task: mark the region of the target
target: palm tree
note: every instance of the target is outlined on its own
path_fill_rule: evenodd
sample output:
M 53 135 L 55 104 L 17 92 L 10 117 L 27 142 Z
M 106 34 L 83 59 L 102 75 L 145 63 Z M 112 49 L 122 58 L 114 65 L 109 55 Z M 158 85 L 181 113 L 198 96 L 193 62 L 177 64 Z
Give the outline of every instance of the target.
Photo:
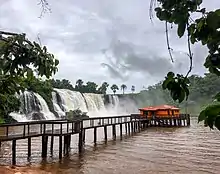
M 132 94 L 135 90 L 135 86 L 133 84 L 131 88 Z
M 114 83 L 111 87 L 111 90 L 113 91 L 114 95 L 118 89 L 119 90 L 118 86 L 115 84 Z
M 83 84 L 84 83 L 82 79 L 78 79 L 76 82 L 76 85 L 79 87 L 81 87 Z
M 98 92 L 102 94 L 106 94 L 107 89 L 109 86 L 110 85 L 106 82 L 103 82 L 101 86 L 99 87 Z
M 127 88 L 128 87 L 124 84 L 121 85 L 121 89 L 123 92 L 124 95 L 124 92 Z

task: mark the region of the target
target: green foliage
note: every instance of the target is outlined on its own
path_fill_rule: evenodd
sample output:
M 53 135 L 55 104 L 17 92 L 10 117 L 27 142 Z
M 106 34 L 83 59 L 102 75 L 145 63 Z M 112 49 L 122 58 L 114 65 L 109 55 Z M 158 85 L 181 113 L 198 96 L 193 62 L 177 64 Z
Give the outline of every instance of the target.
M 63 89 L 67 89 L 72 90 L 74 89 L 70 81 L 66 79 L 61 79 L 63 80 L 55 79 L 57 80 L 53 79 L 51 80 L 50 81 L 50 82 L 53 88 Z
M 118 89 L 119 90 L 118 86 L 115 84 L 114 83 L 111 87 L 111 90 L 113 91 L 114 95 Z
M 109 86 L 110 85 L 106 82 L 101 83 L 103 84 L 98 88 L 98 93 L 102 94 L 106 94 L 107 90 Z
M 9 113 L 16 111 L 19 111 L 20 103 L 19 99 L 14 95 L 6 94 L 0 94 L 0 117 L 1 115 L 0 120 L 1 120 L 0 123 L 6 121 L 7 123 L 8 118 L 7 118 Z
M 163 84 L 163 88 L 171 91 L 171 95 L 174 100 L 179 100 L 181 103 L 185 98 L 187 99 L 189 94 L 187 77 L 192 69 L 192 59 L 193 59 L 191 51 L 190 44 L 195 44 L 196 42 L 200 42 L 207 47 L 209 51 L 208 55 L 205 60 L 204 66 L 209 70 L 209 72 L 220 76 L 220 30 L 219 32 L 220 24 L 220 9 L 213 11 L 207 12 L 206 8 L 199 9 L 201 4 L 202 4 L 203 0 L 181 0 L 177 1 L 173 0 L 157 0 L 159 6 L 155 9 L 157 17 L 162 21 L 177 25 L 177 34 L 180 38 L 187 32 L 188 39 L 189 55 L 190 60 L 191 64 L 190 68 L 186 76 L 178 75 L 178 73 L 175 77 L 174 73 L 170 72 L 167 76 Z M 214 124 L 218 128 L 219 118 L 217 120 L 218 114 L 218 108 L 215 104 L 213 107 L 209 106 L 204 111 L 202 111 L 200 115 L 206 115 L 205 119 L 201 120 L 202 116 L 199 118 L 199 122 L 205 120 L 205 123 L 212 128 Z M 192 17 L 196 13 L 201 15 L 194 20 L 193 21 Z
M 19 34 L 11 33 L 0 31 L 0 99 L 1 103 L 0 110 L 0 118 L 7 118 L 10 112 L 18 110 L 19 106 L 19 101 L 14 97 L 15 93 L 19 93 L 20 91 L 25 89 L 26 86 L 24 81 L 27 81 L 33 78 L 34 73 L 38 76 L 44 76 L 48 78 L 53 74 L 57 72 L 57 66 L 59 62 L 53 55 L 48 52 L 46 47 L 41 47 L 38 43 L 29 41 L 25 36 L 25 34 Z
M 190 82 L 189 87 L 188 85 L 189 93 L 188 100 L 183 102 L 179 103 L 179 101 L 174 101 L 168 89 L 164 90 L 163 91 L 162 84 L 165 82 L 161 82 L 152 86 L 150 86 L 145 90 L 141 91 L 135 98 L 139 103 L 138 107 L 145 107 L 151 105 L 158 105 L 165 104 L 174 105 L 180 107 L 181 111 L 181 112 L 185 113 L 186 112 L 192 115 L 198 115 L 201 110 L 205 109 L 204 107 L 208 105 L 206 104 L 212 103 L 213 100 L 217 100 L 215 95 L 219 90 L 220 92 L 220 79 L 217 75 L 209 73 L 207 74 L 206 74 L 202 77 L 196 75 L 192 75 L 188 77 L 188 78 Z
M 188 98 L 189 92 L 188 86 L 189 84 L 190 83 L 188 78 L 183 77 L 183 75 L 178 74 L 175 76 L 176 75 L 172 72 L 169 72 L 165 78 L 165 79 L 162 85 L 163 89 L 168 89 L 170 92 L 171 96 L 175 102 L 177 100 L 179 100 L 179 104 L 180 103 L 186 98 L 184 97 Z
M 78 119 L 90 118 L 89 117 L 86 112 L 83 112 L 79 109 L 75 109 L 77 110 L 71 110 L 68 112 L 66 112 L 67 118 L 67 119 L 71 120 Z
M 101 86 L 98 89 L 98 85 L 94 82 L 88 81 L 85 85 L 82 79 L 80 79 L 76 81 L 76 84 L 74 90 L 78 91 L 82 93 L 93 93 L 102 94 L 106 94 L 107 88 L 108 90 L 109 84 L 107 82 L 103 82 Z
M 220 129 L 220 119 L 219 121 L 220 115 L 220 103 L 218 102 L 213 102 L 212 104 L 208 106 L 203 110 L 200 113 L 200 114 L 198 118 L 198 122 L 203 121 L 205 122 L 205 127 L 206 125 L 209 126 L 212 130 L 214 125 L 218 128 L 219 131 Z

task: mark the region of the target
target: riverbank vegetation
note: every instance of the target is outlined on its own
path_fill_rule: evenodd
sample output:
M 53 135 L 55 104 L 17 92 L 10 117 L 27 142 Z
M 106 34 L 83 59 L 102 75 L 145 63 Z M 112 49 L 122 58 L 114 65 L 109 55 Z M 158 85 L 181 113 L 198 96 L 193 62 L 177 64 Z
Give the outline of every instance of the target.
M 54 56 L 53 54 L 50 54 L 45 46 L 41 47 L 38 43 L 29 41 L 24 34 L 19 34 L 0 31 L 0 117 L 1 122 L 7 119 L 9 114 L 13 111 L 18 111 L 20 105 L 20 101 L 15 97 L 15 94 L 19 94 L 20 92 L 25 90 L 27 83 L 25 83 L 36 76 L 48 78 L 57 72 L 57 66 L 59 62 Z

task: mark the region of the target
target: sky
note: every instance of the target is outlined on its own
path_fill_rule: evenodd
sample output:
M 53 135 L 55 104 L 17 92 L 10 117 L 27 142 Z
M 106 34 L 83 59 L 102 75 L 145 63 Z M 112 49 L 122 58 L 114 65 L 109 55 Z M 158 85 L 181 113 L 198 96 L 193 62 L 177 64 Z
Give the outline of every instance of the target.
M 174 63 L 171 62 L 166 43 L 164 23 L 159 21 L 154 15 L 152 22 L 149 17 L 149 13 L 150 1 L 142 0 L 64 0 L 61 1 L 49 0 L 48 1 L 51 12 L 46 13 L 39 19 L 42 9 L 38 0 L 0 0 L 0 30 L 22 33 L 26 33 L 29 40 L 35 40 L 39 37 L 42 45 L 46 45 L 51 53 L 60 61 L 58 73 L 53 77 L 61 79 L 64 78 L 70 80 L 74 85 L 77 79 L 83 79 L 83 81 L 93 81 L 99 84 L 106 81 L 110 84 L 126 84 L 128 88 L 127 91 L 130 91 L 132 85 L 135 85 L 137 92 L 148 86 L 156 83 L 163 79 L 167 72 L 172 71 L 185 74 L 188 70 L 189 64 L 189 60 L 187 53 L 186 37 L 179 39 L 176 34 L 175 28 L 168 32 L 171 46 L 173 50 Z M 203 75 L 206 70 L 203 66 L 204 60 L 207 54 L 207 50 L 198 43 L 193 48 L 193 74 Z M 220 0 L 204 0 L 204 6 L 211 10 L 220 7 Z

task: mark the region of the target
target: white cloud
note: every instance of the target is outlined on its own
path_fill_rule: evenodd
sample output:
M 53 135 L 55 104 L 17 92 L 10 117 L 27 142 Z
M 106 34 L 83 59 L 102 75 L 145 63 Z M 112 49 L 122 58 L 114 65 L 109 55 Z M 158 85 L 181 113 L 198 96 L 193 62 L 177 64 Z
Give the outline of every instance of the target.
M 85 81 L 94 81 L 98 83 L 105 81 L 110 83 L 127 84 L 129 89 L 131 85 L 135 85 L 138 91 L 144 86 L 150 85 L 162 79 L 167 71 L 172 70 L 179 72 L 186 73 L 189 65 L 187 55 L 180 53 L 187 51 L 184 38 L 180 40 L 176 37 L 175 31 L 170 33 L 171 46 L 176 52 L 174 53 L 175 63 L 171 63 L 167 49 L 165 35 L 164 24 L 160 22 L 155 18 L 153 25 L 149 18 L 149 2 L 142 0 L 64 0 L 62 1 L 48 0 L 53 13 L 46 14 L 40 19 L 38 18 L 41 12 L 41 8 L 37 4 L 39 0 L 7 0 L 9 1 L 0 0 L 0 29 L 18 32 L 25 32 L 29 38 L 36 41 L 39 32 L 42 45 L 47 45 L 49 50 L 60 60 L 59 71 L 56 75 L 57 78 L 67 78 L 74 83 L 77 79 L 81 78 Z M 204 72 L 203 63 L 206 52 L 198 44 L 195 48 L 194 72 L 202 74 Z M 220 6 L 219 0 L 207 0 L 203 3 L 210 9 L 212 9 Z M 107 58 L 102 52 L 103 49 L 108 49 L 108 55 L 112 58 Z

